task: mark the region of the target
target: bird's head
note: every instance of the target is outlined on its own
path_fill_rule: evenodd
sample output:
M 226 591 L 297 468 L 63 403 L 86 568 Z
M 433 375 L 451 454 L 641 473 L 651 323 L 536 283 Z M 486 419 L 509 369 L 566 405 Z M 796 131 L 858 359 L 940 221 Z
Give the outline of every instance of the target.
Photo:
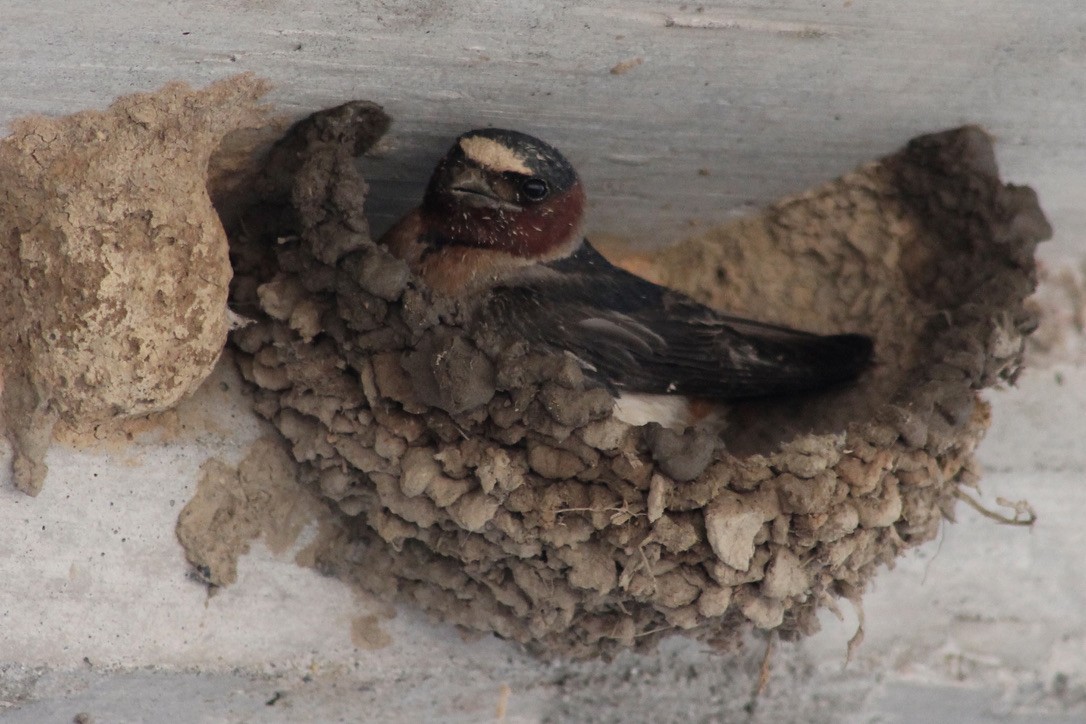
M 560 257 L 581 240 L 585 198 L 583 188 L 574 168 L 556 149 L 532 136 L 515 131 L 490 128 L 470 131 L 460 136 L 436 168 L 430 180 L 420 210 L 432 244 L 503 252 L 526 260 Z

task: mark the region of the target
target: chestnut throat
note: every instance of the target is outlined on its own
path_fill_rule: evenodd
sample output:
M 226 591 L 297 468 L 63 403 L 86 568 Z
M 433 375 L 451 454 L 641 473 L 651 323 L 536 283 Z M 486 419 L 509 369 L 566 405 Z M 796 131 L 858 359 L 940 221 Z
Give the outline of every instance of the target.
M 467 206 L 447 197 L 432 198 L 420 209 L 430 253 L 457 246 L 498 251 L 521 257 L 545 257 L 567 245 L 572 235 L 580 233 L 585 201 L 583 189 L 578 181 L 568 190 L 552 197 L 545 203 L 528 206 L 518 210 L 495 209 Z

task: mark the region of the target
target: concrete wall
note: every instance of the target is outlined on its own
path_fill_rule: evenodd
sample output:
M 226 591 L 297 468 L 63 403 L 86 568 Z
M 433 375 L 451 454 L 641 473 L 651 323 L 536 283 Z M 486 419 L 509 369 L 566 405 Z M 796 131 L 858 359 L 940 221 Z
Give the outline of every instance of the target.
M 865 0 L 668 3 L 606 1 L 579 3 L 330 0 L 326 2 L 112 0 L 92 4 L 0 1 L 0 124 L 26 113 L 62 113 L 106 105 L 116 96 L 181 78 L 197 85 L 247 69 L 274 81 L 273 103 L 296 114 L 356 97 L 383 102 L 397 121 L 376 158 L 366 160 L 377 226 L 415 201 L 432 163 L 456 132 L 494 123 L 535 132 L 560 146 L 582 171 L 592 200 L 592 228 L 650 246 L 674 241 L 695 225 L 723 220 L 893 150 L 911 135 L 968 122 L 982 123 L 995 135 L 1004 178 L 1036 187 L 1058 234 L 1041 252 L 1051 272 L 1043 291 L 1054 348 L 1037 356 L 1017 389 L 992 393 L 996 424 L 982 450 L 985 493 L 1030 501 L 1041 517 L 1033 531 L 1000 527 L 964 508 L 940 540 L 880 576 L 866 602 L 866 640 L 852 664 L 842 669 L 843 651 L 857 621 L 851 612 L 810 641 L 778 647 L 770 689 L 754 708 L 755 721 L 1080 721 L 1086 714 L 1086 487 L 1086 374 L 1077 268 L 1086 252 L 1086 143 L 1086 6 L 1077 0 L 968 2 Z M 241 562 L 239 582 L 211 599 L 187 574 L 172 525 L 194 487 L 198 467 L 209 455 L 232 457 L 261 431 L 226 369 L 179 412 L 183 433 L 166 441 L 153 432 L 129 445 L 53 448 L 45 491 L 36 499 L 0 491 L 0 721 L 66 721 L 83 711 L 101 721 L 271 720 L 488 721 L 504 710 L 506 720 L 729 720 L 744 715 L 761 653 L 721 658 L 676 640 L 654 655 L 592 664 L 542 663 L 495 639 L 463 641 L 456 632 L 403 609 L 390 619 L 382 608 L 260 546 Z M 390 646 L 370 651 L 351 643 L 351 622 L 368 613 L 390 638 Z

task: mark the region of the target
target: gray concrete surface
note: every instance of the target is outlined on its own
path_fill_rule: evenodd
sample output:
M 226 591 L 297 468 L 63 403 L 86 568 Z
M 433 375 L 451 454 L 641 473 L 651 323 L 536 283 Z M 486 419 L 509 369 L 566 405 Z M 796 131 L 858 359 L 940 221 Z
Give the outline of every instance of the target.
M 0 0 L 0 122 L 25 113 L 61 113 L 108 104 L 117 95 L 152 88 L 175 78 L 201 84 L 246 69 L 273 80 L 275 104 L 298 113 L 357 97 L 383 102 L 397 121 L 373 180 L 384 219 L 415 200 L 431 165 L 456 132 L 493 123 L 535 132 L 561 146 L 583 172 L 593 201 L 594 226 L 652 244 L 677 239 L 691 222 L 711 222 L 832 177 L 921 133 L 969 122 L 984 124 L 998 138 L 1004 173 L 1038 188 L 1058 228 L 1081 228 L 1086 219 L 1079 192 L 1086 154 L 1079 121 L 1086 89 L 1086 8 L 1077 0 L 979 0 L 963 3 L 918 0 L 905 4 L 891 0 L 657 2 L 602 0 L 569 3 L 426 0 L 327 0 L 307 6 L 286 2 L 119 0 L 81 4 Z M 636 58 L 644 62 L 617 76 L 610 70 Z
M 760 657 L 758 642 L 738 657 L 717 657 L 688 642 L 672 640 L 655 655 L 586 664 L 538 661 L 494 638 L 470 641 L 408 609 L 380 622 L 392 645 L 367 652 L 351 644 L 350 621 L 382 607 L 259 546 L 241 562 L 239 583 L 211 598 L 188 575 L 172 526 L 205 458 L 233 456 L 260 432 L 227 369 L 181 410 L 182 433 L 167 440 L 149 435 L 122 448 L 53 448 L 46 490 L 34 500 L 0 487 L 0 722 L 70 721 L 81 712 L 98 721 L 493 721 L 504 703 L 505 721 L 1065 722 L 1086 720 L 1086 487 L 1086 352 L 1070 306 L 1061 317 L 1067 342 L 1058 353 L 1037 359 L 1017 389 L 990 394 L 996 422 L 982 450 L 985 495 L 1030 500 L 1041 517 L 1033 531 L 999 527 L 966 509 L 940 539 L 881 574 L 866 601 L 866 639 L 854 662 L 843 668 L 844 646 L 857 625 L 852 611 L 803 644 L 778 648 L 770 690 L 752 706 L 750 696 Z M 383 101 L 397 119 L 391 137 L 368 164 L 378 225 L 416 198 L 432 161 L 456 131 L 492 123 L 536 132 L 560 145 L 581 168 L 592 197 L 592 228 L 653 246 L 839 173 L 920 133 L 966 122 L 984 123 L 995 135 L 1004 177 L 1036 187 L 1058 234 L 1041 252 L 1052 270 L 1077 269 L 1086 254 L 1086 152 L 1081 123 L 1086 107 L 1086 6 L 1076 0 L 895 3 L 891 0 L 581 3 L 335 0 L 320 3 L 117 0 L 82 4 L 0 0 L 0 124 L 25 113 L 67 113 L 178 78 L 201 84 L 246 69 L 272 79 L 274 104 L 296 113 L 358 97 Z M 643 62 L 616 76 L 611 68 L 639 57 Z

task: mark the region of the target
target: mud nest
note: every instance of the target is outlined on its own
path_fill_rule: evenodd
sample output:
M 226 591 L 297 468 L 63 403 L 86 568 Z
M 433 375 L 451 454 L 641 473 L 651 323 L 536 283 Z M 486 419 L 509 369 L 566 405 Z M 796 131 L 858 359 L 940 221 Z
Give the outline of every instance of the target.
M 60 118 L 28 117 L 12 123 L 12 134 L 0 140 L 0 347 L 3 351 L 2 431 L 13 443 L 13 482 L 23 491 L 37 495 L 46 476 L 45 456 L 56 422 L 75 430 L 91 429 L 130 417 L 167 410 L 198 387 L 210 373 L 222 351 L 228 333 L 227 297 L 231 271 L 226 236 L 207 193 L 209 159 L 227 133 L 268 124 L 267 111 L 257 102 L 268 86 L 253 76 L 241 76 L 198 91 L 176 82 L 154 93 L 141 93 L 121 98 L 104 111 L 86 111 Z
M 973 451 L 988 425 L 989 410 L 976 391 L 1015 378 L 1034 319 L 1022 304 L 1034 287 L 1034 246 L 1050 232 L 1031 190 L 1000 183 L 988 136 L 972 126 L 915 139 L 901 151 L 805 195 L 782 201 L 756 218 L 718 229 L 659 255 L 653 269 L 665 282 L 731 311 L 818 331 L 861 331 L 875 337 L 878 365 L 853 388 L 777 402 L 738 406 L 723 437 L 628 426 L 611 417 L 611 396 L 588 383 L 571 359 L 533 349 L 492 329 L 474 329 L 457 303 L 432 293 L 371 240 L 363 210 L 366 188 L 353 160 L 385 132 L 389 122 L 377 106 L 359 102 L 315 114 L 290 130 L 255 177 L 217 200 L 232 241 L 236 274 L 231 297 L 238 311 L 258 321 L 233 335 L 243 373 L 256 387 L 256 406 L 288 439 L 304 479 L 339 509 L 344 535 L 324 556 L 325 568 L 377 592 L 411 601 L 442 619 L 527 644 L 538 651 L 587 656 L 649 646 L 673 631 L 729 647 L 751 626 L 794 638 L 817 630 L 817 610 L 841 596 L 856 601 L 879 566 L 936 535 L 940 522 L 951 517 L 960 488 L 976 482 Z

